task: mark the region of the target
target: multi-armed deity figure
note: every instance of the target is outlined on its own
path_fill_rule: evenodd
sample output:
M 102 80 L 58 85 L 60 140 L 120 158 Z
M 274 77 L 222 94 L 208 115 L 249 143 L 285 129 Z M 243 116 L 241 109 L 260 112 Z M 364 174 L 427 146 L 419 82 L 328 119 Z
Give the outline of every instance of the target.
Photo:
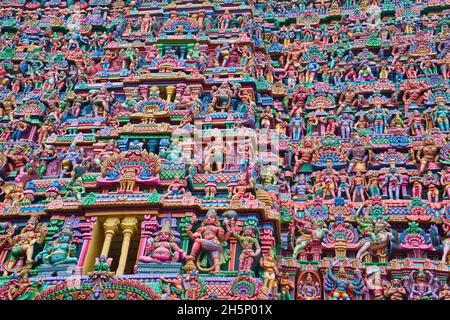
M 33 262 L 33 256 L 36 243 L 37 244 L 43 244 L 47 233 L 46 226 L 39 223 L 37 217 L 31 217 L 25 226 L 18 235 L 13 235 L 14 231 L 12 227 L 8 232 L 7 241 L 11 248 L 10 255 L 4 266 L 4 276 L 7 276 L 11 273 L 15 272 L 17 263 L 21 260 L 23 261 L 23 267 L 25 271 L 31 269 Z
M 190 254 L 190 256 L 198 262 L 200 253 L 202 252 L 209 255 L 212 261 L 212 266 L 208 268 L 202 268 L 197 262 L 197 266 L 200 270 L 209 272 L 218 273 L 220 270 L 222 250 L 222 244 L 228 239 L 231 234 L 231 227 L 228 221 L 224 221 L 227 231 L 225 232 L 221 225 L 215 209 L 210 209 L 207 213 L 199 228 L 198 227 L 194 233 L 192 229 L 197 220 L 195 215 L 191 217 L 190 223 L 186 230 L 189 238 L 193 240 L 193 245 Z
M 361 274 L 360 270 L 355 270 L 356 280 L 350 280 L 348 274 L 343 265 L 340 265 L 339 269 L 336 275 L 333 274 L 332 269 L 334 266 L 331 262 L 326 272 L 325 279 L 326 288 L 329 293 L 328 300 L 354 300 L 362 294 L 363 284 L 363 278 Z M 339 261 L 335 262 L 338 263 Z
M 40 252 L 35 258 L 36 261 L 42 261 L 41 267 L 44 266 L 69 265 L 75 265 L 79 260 L 74 256 L 76 252 L 77 248 L 77 242 L 75 236 L 75 231 L 71 223 L 66 223 L 58 233 L 54 236 L 55 240 Z

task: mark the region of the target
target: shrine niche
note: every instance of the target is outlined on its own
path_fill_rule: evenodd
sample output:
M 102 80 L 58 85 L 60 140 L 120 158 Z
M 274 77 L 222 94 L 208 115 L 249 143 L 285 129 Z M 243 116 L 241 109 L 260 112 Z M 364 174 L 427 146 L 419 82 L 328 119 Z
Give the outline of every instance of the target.
M 321 300 L 322 294 L 322 283 L 320 275 L 316 272 L 312 270 L 305 270 L 299 274 L 297 280 L 296 294 L 298 300 Z
M 133 151 L 129 152 L 125 152 L 106 158 L 102 163 L 101 168 L 102 178 L 97 179 L 97 185 L 100 187 L 104 187 L 113 186 L 119 184 L 118 192 L 134 192 L 136 184 L 141 184 L 147 186 L 154 186 L 159 184 L 160 160 L 158 156 L 145 150 L 137 153 Z

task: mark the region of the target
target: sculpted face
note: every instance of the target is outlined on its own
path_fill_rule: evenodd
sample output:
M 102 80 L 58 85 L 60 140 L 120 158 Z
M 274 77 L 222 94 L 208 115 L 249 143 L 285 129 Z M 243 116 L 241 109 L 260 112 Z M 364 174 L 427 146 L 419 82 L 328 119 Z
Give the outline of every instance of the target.
M 247 228 L 244 228 L 243 233 L 243 235 L 248 236 L 252 236 L 253 234 L 253 228 L 249 227 L 245 227 Z
M 340 268 L 338 272 L 338 278 L 343 279 L 347 279 L 347 277 L 348 277 L 346 272 L 344 268 Z
M 59 241 L 61 243 L 69 243 L 71 240 L 72 237 L 68 232 L 64 232 L 60 234 Z
M 312 145 L 312 141 L 310 140 L 305 140 L 304 142 L 304 146 L 307 147 L 311 147 Z
M 162 231 L 159 235 L 160 241 L 167 241 L 169 240 L 171 235 L 167 232 L 166 231 Z
M 392 285 L 395 287 L 400 287 L 401 283 L 399 279 L 393 279 L 392 281 Z
M 216 222 L 217 221 L 217 217 L 215 213 L 213 212 L 208 212 L 205 218 L 205 224 L 208 225 L 214 225 Z
M 32 220 L 29 220 L 26 225 L 25 227 L 26 231 L 34 231 L 36 227 L 36 223 Z

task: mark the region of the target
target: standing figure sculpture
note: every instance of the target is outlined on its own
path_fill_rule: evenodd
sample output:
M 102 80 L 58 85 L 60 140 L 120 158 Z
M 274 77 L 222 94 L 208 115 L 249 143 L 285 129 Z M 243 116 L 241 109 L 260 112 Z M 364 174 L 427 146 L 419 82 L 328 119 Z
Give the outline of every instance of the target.
M 192 232 L 192 228 L 197 221 L 196 215 L 193 215 L 189 225 L 186 229 L 189 238 L 194 241 L 190 255 L 193 260 L 197 259 L 196 263 L 199 270 L 206 272 L 217 273 L 220 271 L 222 248 L 222 243 L 228 240 L 228 239 L 231 234 L 231 228 L 228 222 L 224 222 L 227 230 L 226 234 L 220 223 L 216 212 L 214 209 L 210 209 L 207 213 L 204 220 L 199 228 L 194 232 Z M 212 266 L 209 268 L 204 268 L 199 265 L 200 254 L 202 251 L 208 253 L 212 261 Z
M 387 173 L 385 174 L 384 179 L 382 186 L 383 187 L 387 186 L 387 188 L 389 199 L 395 200 L 399 200 L 400 198 L 400 189 L 403 181 L 403 177 L 402 176 L 398 171 L 398 169 L 394 166 L 389 168 Z
M 268 252 L 264 254 L 260 260 L 260 265 L 263 271 L 263 290 L 265 290 L 267 294 L 271 293 L 273 298 L 278 298 L 278 291 L 277 293 L 278 286 L 277 277 L 279 273 L 277 265 L 274 254 L 271 249 Z
M 254 220 L 247 220 L 243 226 L 242 235 L 235 232 L 234 227 L 232 233 L 235 238 L 240 242 L 242 250 L 239 257 L 239 264 L 238 268 L 239 272 L 250 273 L 252 268 L 254 259 L 259 255 L 261 251 L 258 236 L 257 222 Z M 252 248 L 255 247 L 255 249 Z

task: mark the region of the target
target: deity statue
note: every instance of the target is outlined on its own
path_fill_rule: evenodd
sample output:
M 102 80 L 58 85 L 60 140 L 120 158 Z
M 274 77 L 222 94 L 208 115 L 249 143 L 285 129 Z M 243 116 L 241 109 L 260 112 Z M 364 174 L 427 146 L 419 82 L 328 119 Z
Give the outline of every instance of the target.
M 6 157 L 9 161 L 8 166 L 10 171 L 20 171 L 26 164 L 30 160 L 26 149 L 24 145 L 19 144 L 15 144 L 12 150 L 12 154 L 6 153 L 5 155 Z
M 41 267 L 45 266 L 68 265 L 75 264 L 79 261 L 74 255 L 77 249 L 77 241 L 74 237 L 74 231 L 70 223 L 66 223 L 58 233 L 54 235 L 55 240 L 50 244 L 47 245 L 35 258 L 36 261 L 42 261 Z
M 247 192 L 249 188 L 249 187 L 245 179 L 246 178 L 242 178 L 238 180 L 238 184 L 233 188 L 232 193 L 232 199 L 234 200 L 238 200 L 247 199 L 251 196 L 251 192 Z
M 226 147 L 224 144 L 221 136 L 217 136 L 212 144 L 210 144 L 205 148 L 204 153 L 205 172 L 211 172 L 213 169 L 214 164 L 215 166 L 215 172 L 220 172 L 223 170 L 224 158 L 226 151 Z
M 407 279 L 405 279 L 404 284 L 408 294 L 410 300 L 439 300 L 438 291 L 440 287 L 438 280 L 435 277 L 431 272 L 427 270 L 420 269 L 418 270 L 412 270 L 409 275 Z
M 298 296 L 300 296 L 302 300 L 315 300 L 320 299 L 321 295 L 321 288 L 320 284 L 316 281 L 315 282 L 310 272 L 309 271 L 304 279 L 305 280 L 300 280 L 298 287 L 299 288 L 298 292 Z
M 263 288 L 267 293 L 271 293 L 273 298 L 278 298 L 278 294 L 277 290 L 278 288 L 278 284 L 276 279 L 279 273 L 277 265 L 274 254 L 271 249 L 268 252 L 264 254 L 260 260 L 260 265 L 263 271 Z
M 69 150 L 63 150 L 57 154 L 57 159 L 61 164 L 61 169 L 60 178 L 70 177 L 74 174 L 74 170 L 78 164 L 82 162 L 83 158 L 83 152 L 78 150 L 75 144 L 76 143 L 72 143 L 68 149 Z
M 442 300 L 450 300 L 450 289 L 448 284 L 446 283 L 444 283 L 441 288 L 440 292 L 439 293 L 439 299 Z
M 308 97 L 311 93 L 311 91 L 307 91 L 304 86 L 300 85 L 294 93 L 293 95 L 292 102 L 292 109 L 290 113 L 291 117 L 294 117 L 302 114 Z
M 350 190 L 353 191 L 352 200 L 354 202 L 356 202 L 357 198 L 359 198 L 361 202 L 365 202 L 365 187 L 366 189 L 365 183 L 365 179 L 361 172 L 362 171 L 357 171 L 351 182 Z
M 305 138 L 303 141 L 302 146 L 297 148 L 295 152 L 295 163 L 293 171 L 294 176 L 297 175 L 298 171 L 301 169 L 304 164 L 306 164 L 310 165 L 312 160 L 313 156 L 317 149 L 315 147 L 314 141 L 310 138 Z
M 291 66 L 297 69 L 301 67 L 300 59 L 301 55 L 301 46 L 299 42 L 295 41 L 296 42 L 291 43 L 289 47 L 288 53 L 285 61 L 286 61 L 284 68 L 285 72 Z
M 405 300 L 407 293 L 405 289 L 402 284 L 401 280 L 399 279 L 392 279 L 392 280 L 389 284 L 389 282 L 385 285 L 384 286 L 384 295 L 387 299 L 392 300 Z
M 86 194 L 86 189 L 83 185 L 83 183 L 81 177 L 78 177 L 78 178 L 69 182 L 66 187 L 67 191 L 65 197 L 66 200 L 69 197 L 74 196 L 78 201 L 82 201 L 82 197 Z
M 419 171 L 422 175 L 426 169 L 430 167 L 430 165 L 436 165 L 438 161 L 439 157 L 439 150 L 440 148 L 437 142 L 433 138 L 429 137 L 424 137 L 421 145 L 417 153 L 416 157 L 420 164 Z
M 291 297 L 290 292 L 294 290 L 295 288 L 293 281 L 290 278 L 288 273 L 284 272 L 283 272 L 281 276 L 280 284 L 281 288 L 281 300 L 292 300 Z
M 447 168 L 439 173 L 440 177 L 440 185 L 444 187 L 443 190 L 443 200 L 446 196 L 448 200 L 449 198 L 450 200 L 450 167 L 447 167 Z
M 321 173 L 320 171 L 320 176 L 323 177 L 324 188 L 324 192 L 323 194 L 324 198 L 328 195 L 330 195 L 333 200 L 336 198 L 336 191 L 338 184 L 338 173 L 333 169 L 332 165 L 332 161 L 331 159 L 327 159 L 326 163 L 326 167 Z
M 13 185 L 12 186 L 9 190 L 5 192 L 5 200 L 9 200 L 10 202 L 9 203 L 11 207 L 13 207 L 20 204 L 20 203 L 24 201 L 25 197 L 24 190 L 24 185 L 23 181 Z
M 258 238 L 259 233 L 257 227 L 256 228 L 257 222 L 254 220 L 247 220 L 244 224 L 241 234 L 236 233 L 234 226 L 233 229 L 232 234 L 240 243 L 242 250 L 239 257 L 239 262 L 238 271 L 246 273 L 250 273 L 252 268 L 254 259 L 259 255 L 261 251 Z
M 120 184 L 118 192 L 129 193 L 133 193 L 135 187 L 137 175 L 136 176 L 137 170 L 136 168 L 126 168 L 122 173 L 122 174 L 119 181 Z
M 433 110 L 434 114 L 433 117 L 433 121 L 437 124 L 439 129 L 442 131 L 446 131 L 446 132 L 450 130 L 450 123 L 448 117 L 450 113 L 449 107 L 445 104 L 445 102 L 442 97 L 438 97 L 436 100 L 436 106 Z
M 403 93 L 404 110 L 404 114 L 408 114 L 409 109 L 411 106 L 415 106 L 421 105 L 424 99 L 424 93 L 429 87 L 423 82 L 419 82 L 407 80 L 403 85 L 404 95 Z M 408 74 L 411 69 L 405 72 Z
M 409 180 L 410 185 L 411 183 L 412 189 L 412 197 L 418 198 L 422 198 L 423 182 L 423 177 L 420 175 L 418 170 L 413 170 L 410 175 Z
M 381 104 L 380 103 L 376 103 L 374 108 L 370 110 L 366 113 L 366 115 L 368 119 L 373 125 L 373 135 L 376 136 L 385 134 L 386 128 L 388 125 L 389 113 L 387 109 L 381 108 Z
M 330 261 L 330 265 L 326 272 L 325 280 L 326 288 L 330 293 L 328 297 L 329 300 L 355 300 L 356 296 L 360 296 L 363 286 L 363 278 L 359 270 L 355 270 L 356 280 L 350 280 L 348 274 L 343 265 L 340 266 L 336 276 L 332 273 L 332 267 L 334 266 Z
M 400 188 L 403 181 L 403 176 L 399 173 L 397 167 L 393 166 L 388 169 L 388 170 L 384 176 L 384 182 L 382 183 L 382 187 L 385 187 L 387 184 L 388 196 L 389 194 L 389 199 L 395 200 L 399 200 L 400 198 Z
M 4 99 L 0 101 L 0 118 L 8 117 L 11 121 L 13 120 L 13 116 L 14 112 L 17 107 L 16 98 L 15 94 L 13 92 L 9 92 Z
M 177 262 L 186 257 L 186 253 L 176 244 L 175 236 L 170 226 L 170 222 L 168 220 L 152 240 L 152 237 L 150 243 L 146 248 L 146 254 L 139 257 L 138 261 L 148 263 L 158 263 Z
M 316 247 L 321 245 L 322 238 L 329 232 L 326 225 L 322 219 L 318 218 L 310 222 L 306 222 L 298 219 L 294 217 L 295 224 L 291 224 L 291 246 L 293 249 L 292 259 L 297 259 L 298 255 L 305 252 L 309 249 L 314 246 Z M 300 234 L 297 238 L 295 242 L 295 248 L 293 241 L 294 240 L 295 226 L 299 227 Z
M 347 172 L 350 173 L 354 171 L 365 171 L 366 169 L 367 161 L 369 160 L 372 151 L 368 149 L 360 138 L 356 138 L 351 142 L 353 143 L 352 147 L 349 151 L 347 157 L 351 155 L 351 159 L 349 163 Z
M 207 183 L 205 185 L 205 199 L 209 200 L 214 199 L 217 193 L 217 185 L 215 177 L 212 174 L 208 179 Z
M 9 245 L 12 246 L 9 257 L 4 266 L 4 277 L 16 271 L 16 266 L 19 261 L 25 259 L 22 270 L 26 272 L 33 266 L 33 256 L 35 245 L 44 243 L 47 232 L 46 225 L 42 225 L 38 223 L 38 218 L 34 217 L 31 217 L 25 226 L 17 235 L 13 236 L 14 228 L 9 228 L 6 239 Z
M 263 111 L 261 114 L 260 118 L 261 124 L 261 128 L 268 129 L 269 129 L 273 128 L 274 118 L 270 106 L 267 106 Z
M 296 183 L 291 187 L 292 199 L 295 200 L 303 200 L 301 201 L 307 200 L 308 194 L 310 190 L 310 186 L 307 182 L 304 174 L 301 174 L 298 179 Z M 338 192 L 339 194 L 339 189 Z
M 355 216 L 355 219 L 362 234 L 362 238 L 360 241 L 360 247 L 357 253 L 356 258 L 362 260 L 372 252 L 376 254 L 381 262 L 385 262 L 387 254 L 386 252 L 389 244 L 393 237 L 390 224 L 384 220 L 379 216 L 377 220 L 374 222 L 366 216 L 361 217 Z
M 199 228 L 194 232 L 191 231 L 197 220 L 196 214 L 192 216 L 189 225 L 186 229 L 189 238 L 194 241 L 190 255 L 193 259 L 197 259 L 197 267 L 202 271 L 214 273 L 218 273 L 220 269 L 222 249 L 222 243 L 228 240 L 228 239 L 231 234 L 231 228 L 228 221 L 224 221 L 227 230 L 226 234 L 225 232 L 220 224 L 216 211 L 214 209 L 210 209 L 207 213 Z M 198 260 L 199 260 L 201 251 L 208 253 L 210 255 L 213 266 L 205 269 L 199 266 Z
M 167 189 L 167 191 L 166 195 L 164 195 L 162 199 L 173 198 L 179 198 L 186 194 L 185 184 L 185 180 L 181 181 L 179 176 L 176 176 L 173 182 L 171 183 Z
M 299 115 L 297 113 L 292 119 L 291 126 L 290 124 L 291 132 L 291 137 L 293 140 L 300 141 L 302 133 L 304 129 L 304 122 L 303 118 Z
M 340 130 L 341 138 L 344 139 L 350 139 L 350 135 L 353 129 L 354 124 L 354 120 L 353 115 L 350 114 L 352 113 L 344 112 L 339 118 L 339 122 L 338 122 Z
M 160 286 L 162 294 L 161 300 L 175 300 L 182 299 L 184 296 L 185 289 L 184 285 L 185 277 L 181 272 L 177 277 L 177 278 L 173 280 L 167 279 L 163 277 L 160 277 Z
M 366 269 L 366 278 L 365 282 L 367 287 L 371 293 L 373 297 L 374 300 L 383 300 L 384 296 L 384 292 L 383 285 L 385 281 L 381 279 L 381 271 L 379 267 L 377 266 L 372 266 L 367 268 Z
M 338 115 L 343 111 L 347 109 L 347 110 L 351 110 L 356 107 L 359 102 L 358 98 L 358 94 L 355 91 L 352 86 L 353 85 L 349 83 L 347 86 L 346 90 L 344 90 L 341 94 L 339 98 L 338 107 L 336 114 Z
M 117 148 L 115 140 L 110 140 L 103 150 L 101 152 L 99 155 L 99 158 L 101 162 L 105 161 L 108 158 L 112 156 L 120 153 L 120 150 Z
M 367 173 L 366 175 L 368 178 L 367 186 L 367 190 L 371 198 L 372 197 L 381 196 L 381 187 L 379 181 L 379 175 L 378 173 L 374 171 L 375 172 Z
M 439 201 L 439 190 L 438 188 L 440 185 L 439 179 L 431 172 L 433 171 L 428 171 L 426 175 L 423 178 L 423 184 L 427 189 L 427 198 L 430 203 L 435 202 L 433 203 L 438 203 Z
M 410 129 L 412 135 L 421 137 L 424 135 L 425 131 L 424 122 L 425 120 L 418 110 L 414 110 L 413 114 L 411 115 L 407 125 Z

